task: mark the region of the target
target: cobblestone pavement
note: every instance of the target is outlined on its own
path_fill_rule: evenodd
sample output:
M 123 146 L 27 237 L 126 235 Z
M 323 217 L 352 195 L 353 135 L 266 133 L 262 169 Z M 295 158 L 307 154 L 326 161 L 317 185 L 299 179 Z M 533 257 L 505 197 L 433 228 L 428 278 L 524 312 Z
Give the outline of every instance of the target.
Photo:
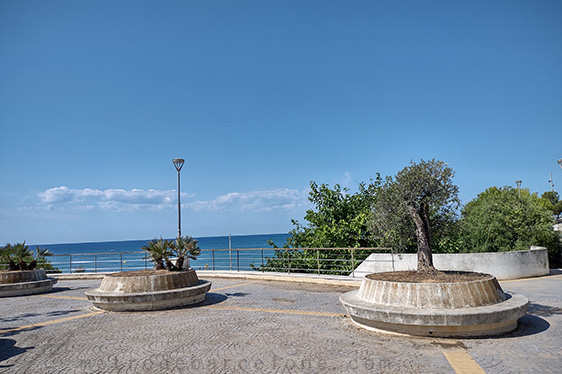
M 454 340 L 450 339 L 416 338 L 377 333 L 356 327 L 344 313 L 338 299 L 341 293 L 351 290 L 349 286 L 338 286 L 236 279 L 212 279 L 213 286 L 204 303 L 197 306 L 173 310 L 141 313 L 114 313 L 94 311 L 84 295 L 84 291 L 99 286 L 100 280 L 59 281 L 50 294 L 0 299 L 0 373 L 489 373 L 559 373 L 562 366 L 562 275 L 558 274 L 535 279 L 501 282 L 504 291 L 526 295 L 532 303 L 528 315 L 520 319 L 518 330 L 499 338 Z

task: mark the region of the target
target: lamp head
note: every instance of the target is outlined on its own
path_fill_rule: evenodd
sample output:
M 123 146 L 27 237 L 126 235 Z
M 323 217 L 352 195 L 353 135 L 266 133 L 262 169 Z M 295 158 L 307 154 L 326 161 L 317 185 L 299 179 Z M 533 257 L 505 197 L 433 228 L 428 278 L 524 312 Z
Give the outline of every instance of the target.
M 172 161 L 175 167 L 178 172 L 180 171 L 184 163 L 184 159 L 178 158 L 176 158 L 172 160 Z

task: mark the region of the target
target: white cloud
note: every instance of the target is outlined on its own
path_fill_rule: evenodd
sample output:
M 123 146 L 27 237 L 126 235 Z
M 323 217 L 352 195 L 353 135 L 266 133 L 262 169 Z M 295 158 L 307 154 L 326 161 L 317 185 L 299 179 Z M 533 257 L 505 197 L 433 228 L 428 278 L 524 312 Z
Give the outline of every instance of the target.
M 130 190 L 118 189 L 97 190 L 88 188 L 84 189 L 71 189 L 65 186 L 48 189 L 37 194 L 41 203 L 48 208 L 74 208 L 92 210 L 96 208 L 104 210 L 129 210 L 152 209 L 161 209 L 174 205 L 177 197 L 176 191 L 172 190 L 165 190 L 163 191 L 150 189 L 148 190 L 134 189 Z M 188 194 L 182 194 L 182 197 L 188 197 Z
M 65 186 L 51 188 L 38 193 L 40 207 L 49 210 L 84 210 L 125 211 L 158 210 L 175 208 L 177 203 L 177 192 L 173 190 L 148 190 L 134 189 L 130 190 L 116 189 L 99 190 L 90 188 L 80 189 L 71 189 Z M 244 192 L 234 192 L 219 196 L 212 200 L 207 201 L 185 202 L 194 195 L 182 193 L 183 206 L 196 211 L 252 211 L 257 212 L 281 210 L 288 210 L 307 207 L 308 203 L 307 199 L 308 191 L 301 191 L 294 189 L 282 188 L 278 189 Z
M 199 201 L 189 204 L 188 207 L 197 211 L 213 211 L 230 210 L 253 211 L 262 211 L 287 210 L 307 206 L 307 201 L 308 191 L 301 191 L 294 189 L 281 188 L 283 189 L 266 190 L 245 192 L 233 192 L 218 197 L 210 201 Z

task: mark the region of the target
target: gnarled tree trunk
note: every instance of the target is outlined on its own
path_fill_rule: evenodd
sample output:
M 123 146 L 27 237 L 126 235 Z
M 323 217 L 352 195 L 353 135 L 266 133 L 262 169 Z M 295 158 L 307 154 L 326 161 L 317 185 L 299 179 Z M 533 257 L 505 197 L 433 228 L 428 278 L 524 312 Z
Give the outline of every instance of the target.
M 418 209 L 409 208 L 409 211 L 414 221 L 416 229 L 415 231 L 417 242 L 418 266 L 418 271 L 430 272 L 436 270 L 433 265 L 431 248 L 430 244 L 431 238 L 429 215 L 429 207 L 425 204 L 424 204 Z

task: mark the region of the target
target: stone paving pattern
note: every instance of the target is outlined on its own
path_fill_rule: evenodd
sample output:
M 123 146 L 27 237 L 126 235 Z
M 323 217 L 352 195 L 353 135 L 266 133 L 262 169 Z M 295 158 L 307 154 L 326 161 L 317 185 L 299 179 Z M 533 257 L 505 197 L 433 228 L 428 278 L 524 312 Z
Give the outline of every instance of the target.
M 560 373 L 562 366 L 562 275 L 558 274 L 534 279 L 500 282 L 505 292 L 524 294 L 531 302 L 528 315 L 520 319 L 519 327 L 513 332 L 498 338 L 457 340 L 451 339 L 416 338 L 378 333 L 355 327 L 338 302 L 339 295 L 354 288 L 342 286 L 216 278 L 205 302 L 196 306 L 164 311 L 136 313 L 95 313 L 83 294 L 85 290 L 98 287 L 101 280 L 61 280 L 49 294 L 0 299 L 0 373 L 416 373 L 456 373 L 443 352 L 460 350 L 469 354 L 486 373 Z M 39 326 L 20 329 L 35 324 Z

